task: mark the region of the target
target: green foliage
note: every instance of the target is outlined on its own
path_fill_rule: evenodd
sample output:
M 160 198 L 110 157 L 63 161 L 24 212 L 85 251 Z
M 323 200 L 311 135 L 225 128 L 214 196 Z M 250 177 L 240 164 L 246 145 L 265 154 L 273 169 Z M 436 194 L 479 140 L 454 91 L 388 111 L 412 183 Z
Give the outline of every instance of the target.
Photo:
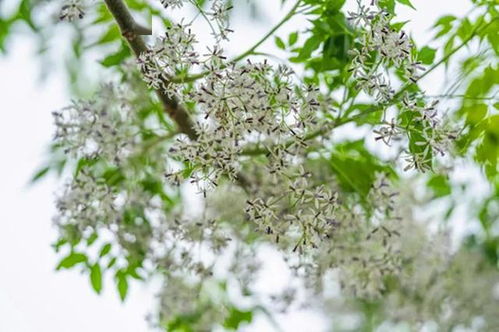
M 330 163 L 334 173 L 336 174 L 342 188 L 348 192 L 355 192 L 362 198 L 366 197 L 374 182 L 378 172 L 383 173 L 394 174 L 394 171 L 388 166 L 383 164 L 373 155 L 365 149 L 363 140 L 343 143 L 335 146 L 331 154 Z

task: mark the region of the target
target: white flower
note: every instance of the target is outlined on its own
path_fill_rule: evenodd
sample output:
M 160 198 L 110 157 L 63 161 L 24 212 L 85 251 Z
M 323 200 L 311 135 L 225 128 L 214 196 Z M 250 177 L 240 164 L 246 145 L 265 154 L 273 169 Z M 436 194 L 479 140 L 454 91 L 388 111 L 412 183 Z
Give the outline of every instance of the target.
M 177 9 L 183 7 L 185 0 L 160 0 L 161 4 L 166 8 Z
M 81 19 L 83 18 L 85 14 L 83 5 L 81 0 L 68 0 L 62 7 L 59 15 L 59 19 L 61 20 L 65 20 L 71 22 L 77 19 Z

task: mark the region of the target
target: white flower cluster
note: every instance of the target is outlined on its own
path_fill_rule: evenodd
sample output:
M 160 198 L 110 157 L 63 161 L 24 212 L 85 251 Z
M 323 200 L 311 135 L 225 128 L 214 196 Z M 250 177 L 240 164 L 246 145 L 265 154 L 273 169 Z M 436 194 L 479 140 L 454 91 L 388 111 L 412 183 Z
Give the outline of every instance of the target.
M 118 164 L 129 154 L 134 142 L 134 127 L 129 105 L 123 95 L 123 91 L 114 85 L 109 84 L 102 87 L 95 99 L 91 101 L 74 101 L 72 105 L 61 110 L 53 112 L 56 131 L 54 139 L 55 143 L 63 148 L 65 153 L 76 159 L 85 158 L 89 159 L 101 157 L 111 162 Z
M 112 222 L 116 221 L 120 216 L 115 206 L 116 195 L 104 181 L 98 179 L 85 169 L 82 169 L 76 177 L 72 181 L 67 183 L 65 190 L 55 203 L 59 213 L 55 218 L 55 222 L 60 228 L 70 223 L 74 225 L 83 232 L 89 227 L 93 228 L 96 223 L 108 220 Z
M 370 6 L 365 6 L 358 0 L 358 12 L 349 12 L 349 20 L 359 26 L 362 32 L 359 41 L 361 45 L 360 49 L 354 49 L 349 52 L 353 57 L 351 71 L 359 89 L 374 97 L 382 105 L 397 103 L 395 91 L 390 83 L 389 68 L 392 64 L 402 70 L 407 80 L 411 83 L 416 83 L 424 69 L 416 59 L 417 51 L 404 31 L 398 31 L 391 27 L 392 15 L 380 8 L 376 2 L 372 2 Z M 378 129 L 374 130 L 376 140 L 380 140 L 389 146 L 393 140 L 401 140 L 404 135 L 411 141 L 416 141 L 417 149 L 412 148 L 405 158 L 407 163 L 406 170 L 412 168 L 422 171 L 431 169 L 433 155 L 443 155 L 452 147 L 452 141 L 456 139 L 456 131 L 451 129 L 444 125 L 438 115 L 436 108 L 439 100 L 429 103 L 425 102 L 426 96 L 422 93 L 413 94 L 405 93 L 400 104 L 400 112 L 409 114 L 409 123 L 400 123 L 400 120 L 393 119 L 389 122 L 385 121 Z
M 384 174 L 379 174 L 366 199 L 375 207 L 375 213 L 368 215 L 346 202 L 337 205 L 333 218 L 329 223 L 331 227 L 326 234 L 326 238 L 317 249 L 308 253 L 308 259 L 305 260 L 306 264 L 301 263 L 296 265 L 297 274 L 300 278 L 305 280 L 309 290 L 315 290 L 319 296 L 323 296 L 324 288 L 329 281 L 327 277 L 328 273 L 336 271 L 342 293 L 352 295 L 357 298 L 370 299 L 375 299 L 380 297 L 385 289 L 385 277 L 399 275 L 401 268 L 401 262 L 397 243 L 400 239 L 401 220 L 399 216 L 400 210 L 395 201 L 396 193 Z
M 222 0 L 208 0 L 209 6 L 209 10 L 206 10 L 197 4 L 197 1 L 177 0 L 160 0 L 161 4 L 167 9 L 178 9 L 183 7 L 187 3 L 193 4 L 206 20 L 210 28 L 211 28 L 213 37 L 218 41 L 224 40 L 228 40 L 228 35 L 234 31 L 229 28 L 229 16 L 228 14 L 232 7 L 228 1 Z
M 122 186 L 112 186 L 106 177 L 98 174 L 93 170 L 84 166 L 66 185 L 61 194 L 57 196 L 56 205 L 58 213 L 54 218 L 54 222 L 58 228 L 63 239 L 70 240 L 73 235 L 79 238 L 86 238 L 90 234 L 106 232 L 112 234 L 119 245 L 120 250 L 124 250 L 129 255 L 142 255 L 150 251 L 150 241 L 153 235 L 150 224 L 146 219 L 147 211 L 160 211 L 165 208 L 154 199 L 153 195 L 145 191 L 139 186 L 128 183 Z
M 380 101 L 389 101 L 390 97 L 389 82 L 384 75 L 376 73 L 376 69 L 371 68 L 372 65 L 370 53 L 374 52 L 379 55 L 381 64 L 388 65 L 392 63 L 398 67 L 402 67 L 407 79 L 416 82 L 419 77 L 417 72 L 424 69 L 419 62 L 414 59 L 415 55 L 414 46 L 411 42 L 408 35 L 402 30 L 400 32 L 391 27 L 390 23 L 392 18 L 390 14 L 377 6 L 365 6 L 358 0 L 358 12 L 349 12 L 349 20 L 364 29 L 360 42 L 362 46 L 360 50 L 356 49 L 350 51 L 353 56 L 353 74 L 359 81 L 359 86 L 364 89 L 370 92 L 374 90 L 379 94 L 377 96 Z
M 232 65 L 228 68 L 219 70 L 211 74 L 202 81 L 191 94 L 191 98 L 199 105 L 202 117 L 198 122 L 196 128 L 198 135 L 195 141 L 187 139 L 179 139 L 171 151 L 179 158 L 196 169 L 195 175 L 204 174 L 198 178 L 215 185 L 221 176 L 227 176 L 234 180 L 238 178 L 245 148 L 257 146 L 268 151 L 269 167 L 269 171 L 277 176 L 283 172 L 289 160 L 296 154 L 297 150 L 306 146 L 305 139 L 306 131 L 314 128 L 318 121 L 316 117 L 320 109 L 317 91 L 308 87 L 300 88 L 292 82 L 292 71 L 283 66 L 274 68 L 266 63 L 248 63 L 244 65 Z
M 234 31 L 229 28 L 229 18 L 228 14 L 232 7 L 227 1 L 221 0 L 212 0 L 211 3 L 210 10 L 206 12 L 206 14 L 210 22 L 216 23 L 216 28 L 217 29 L 213 28 L 212 34 L 217 41 L 224 40 L 229 40 L 228 35 Z
M 84 7 L 82 0 L 69 0 L 62 6 L 60 11 L 59 18 L 61 21 L 63 20 L 71 22 L 83 18 L 85 14 Z
M 300 167 L 298 171 L 291 175 L 285 182 L 288 186 L 283 188 L 275 184 L 276 188 L 283 189 L 279 192 L 264 198 L 258 197 L 247 201 L 246 213 L 250 220 L 254 221 L 260 230 L 272 236 L 277 244 L 282 237 L 286 242 L 295 241 L 291 251 L 303 253 L 306 247 L 316 248 L 329 239 L 338 226 L 335 215 L 338 206 L 338 194 L 322 185 L 313 187 L 306 179 L 312 175 Z
M 140 70 L 143 74 L 143 78 L 150 88 L 161 89 L 167 91 L 175 91 L 175 89 L 168 89 L 167 83 L 169 78 L 174 77 L 179 73 L 187 71 L 190 67 L 199 63 L 198 54 L 194 51 L 195 37 L 188 25 L 177 24 L 173 23 L 167 30 L 164 37 L 158 38 L 155 43 L 148 51 L 141 54 L 137 60 Z

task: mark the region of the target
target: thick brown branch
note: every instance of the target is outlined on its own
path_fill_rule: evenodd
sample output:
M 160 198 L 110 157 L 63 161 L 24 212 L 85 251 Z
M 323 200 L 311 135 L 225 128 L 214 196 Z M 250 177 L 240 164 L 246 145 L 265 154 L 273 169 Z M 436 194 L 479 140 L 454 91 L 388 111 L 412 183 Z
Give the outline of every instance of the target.
M 118 24 L 121 32 L 128 42 L 133 51 L 137 57 L 142 53 L 147 52 L 147 47 L 144 41 L 140 35 L 149 34 L 150 30 L 137 24 L 123 0 L 105 0 L 106 5 Z M 165 92 L 158 89 L 156 93 L 164 106 L 165 110 L 168 114 L 176 123 L 181 131 L 187 135 L 192 139 L 196 139 L 196 133 L 189 115 L 185 108 L 180 105 L 176 99 L 171 97 Z M 168 85 L 169 81 L 164 84 Z

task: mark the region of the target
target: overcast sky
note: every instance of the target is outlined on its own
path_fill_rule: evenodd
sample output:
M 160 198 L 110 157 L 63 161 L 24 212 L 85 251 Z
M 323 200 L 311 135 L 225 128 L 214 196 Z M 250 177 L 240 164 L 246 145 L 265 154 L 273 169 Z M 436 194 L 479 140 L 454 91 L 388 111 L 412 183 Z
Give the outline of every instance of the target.
M 54 332 L 147 331 L 147 326 L 144 319 L 147 312 L 152 310 L 154 286 L 135 283 L 131 285 L 130 295 L 125 303 L 120 302 L 110 282 L 106 283 L 103 295 L 97 296 L 91 289 L 87 278 L 74 271 L 55 272 L 57 259 L 50 246 L 57 236 L 50 219 L 54 213 L 53 200 L 57 184 L 53 178 L 29 188 L 27 183 L 37 166 L 43 163 L 46 150 L 53 131 L 51 111 L 67 104 L 66 89 L 60 76 L 52 76 L 41 85 L 35 80 L 39 72 L 38 63 L 34 61 L 33 39 L 17 37 L 9 43 L 9 55 L 0 59 L 0 110 L 2 117 L 0 121 L 0 224 L 0 332 L 50 331 Z M 464 15 L 471 5 L 468 0 L 412 0 L 418 11 L 404 8 L 398 21 L 411 20 L 407 27 L 419 43 L 426 43 L 430 38 L 429 28 L 437 17 L 446 14 Z M 285 13 L 279 7 L 280 0 L 267 0 L 266 13 L 270 20 L 269 25 L 248 25 L 243 22 L 235 22 L 236 38 L 232 39 L 231 50 L 244 50 Z M 279 319 L 284 331 L 300 331 L 315 332 L 326 330 L 319 318 L 303 313 L 295 313 Z M 438 88 L 442 84 L 442 71 L 425 81 L 427 88 Z M 287 36 L 286 31 L 293 31 L 300 22 L 292 22 L 279 31 L 278 35 Z M 262 321 L 248 330 L 271 331 Z M 262 49 L 274 51 L 273 43 L 267 43 Z

